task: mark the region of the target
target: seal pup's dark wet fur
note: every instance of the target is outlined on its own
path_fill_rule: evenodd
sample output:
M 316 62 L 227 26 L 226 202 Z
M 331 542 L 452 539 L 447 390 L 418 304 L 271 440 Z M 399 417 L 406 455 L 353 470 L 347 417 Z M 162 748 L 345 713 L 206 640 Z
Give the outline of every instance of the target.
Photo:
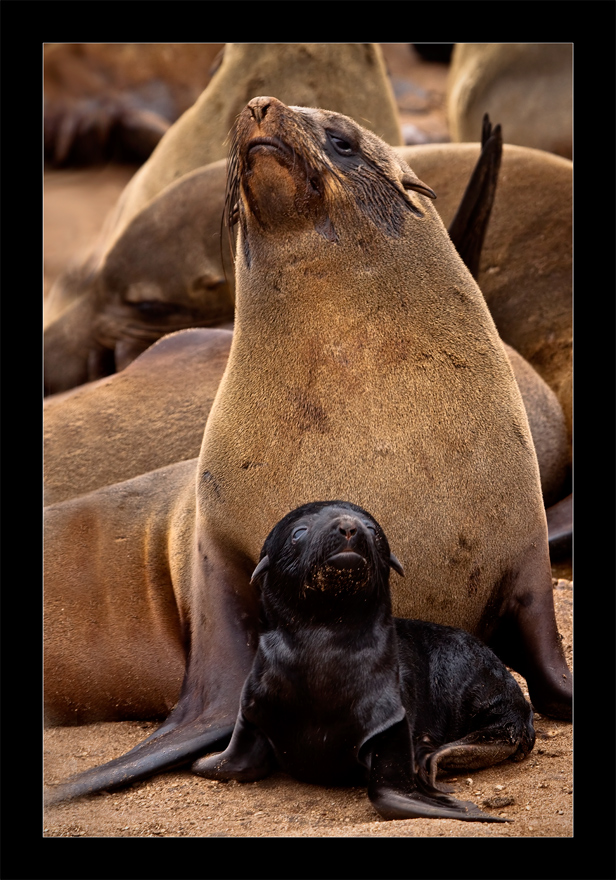
M 533 712 L 514 679 L 495 654 L 472 635 L 454 628 L 392 617 L 388 569 L 404 574 L 379 524 L 362 508 L 344 501 L 306 503 L 285 516 L 267 537 L 252 581 L 261 586 L 260 604 L 262 619 L 257 655 L 243 690 L 240 711 L 228 750 L 195 762 L 193 771 L 208 778 L 254 781 L 279 768 L 303 781 L 325 784 L 358 784 L 367 780 L 369 799 L 383 818 L 444 817 L 469 820 L 504 821 L 481 811 L 473 804 L 449 797 L 435 784 L 438 764 L 451 768 L 478 768 L 509 758 L 520 761 L 534 746 Z

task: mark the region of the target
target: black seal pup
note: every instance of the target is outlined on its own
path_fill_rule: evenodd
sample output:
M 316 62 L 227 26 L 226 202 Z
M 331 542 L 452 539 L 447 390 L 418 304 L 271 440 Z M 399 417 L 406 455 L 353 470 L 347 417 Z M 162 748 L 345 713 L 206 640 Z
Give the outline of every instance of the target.
M 252 580 L 261 585 L 262 627 L 256 657 L 243 689 L 240 710 L 230 744 L 224 752 L 201 759 L 193 765 L 194 772 L 211 779 L 253 781 L 269 774 L 277 766 L 300 780 L 325 784 L 355 784 L 367 778 L 370 801 L 385 820 L 424 817 L 503 821 L 480 811 L 474 804 L 449 797 L 436 784 L 437 768 L 479 768 L 509 758 L 520 761 L 534 746 L 533 712 L 514 679 L 490 649 L 470 634 L 455 628 L 392 616 L 388 569 L 404 573 L 377 521 L 361 507 L 342 501 L 308 503 L 287 514 L 268 535 Z

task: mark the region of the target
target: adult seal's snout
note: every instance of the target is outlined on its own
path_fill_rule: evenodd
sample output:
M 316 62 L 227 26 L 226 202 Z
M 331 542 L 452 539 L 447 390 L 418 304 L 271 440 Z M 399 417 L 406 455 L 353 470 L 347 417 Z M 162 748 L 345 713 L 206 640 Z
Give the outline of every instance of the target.
M 261 123 L 269 108 L 272 100 L 277 100 L 266 96 L 259 97 L 256 97 L 250 101 L 247 105 L 253 118 L 254 118 L 257 123 Z

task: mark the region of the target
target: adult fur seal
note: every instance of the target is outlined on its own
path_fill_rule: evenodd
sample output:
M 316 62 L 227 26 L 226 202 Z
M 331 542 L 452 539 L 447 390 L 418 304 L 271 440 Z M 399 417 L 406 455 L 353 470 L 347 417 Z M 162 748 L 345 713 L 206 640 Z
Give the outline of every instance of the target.
M 571 682 L 555 622 L 546 523 L 535 454 L 520 393 L 485 302 L 427 197 L 434 194 L 384 142 L 343 115 L 315 109 L 287 107 L 274 97 L 258 97 L 241 112 L 234 135 L 228 198 L 229 216 L 239 222 L 236 273 L 236 323 L 229 360 L 205 428 L 196 477 L 159 530 L 154 510 L 147 529 L 134 528 L 123 549 L 131 563 L 132 589 L 138 594 L 175 593 L 188 663 L 178 704 L 158 731 L 124 757 L 92 771 L 64 790 L 63 797 L 123 784 L 196 757 L 230 735 L 257 645 L 258 603 L 249 579 L 270 528 L 297 505 L 325 497 L 348 497 L 374 513 L 398 551 L 412 589 L 396 585 L 392 601 L 395 614 L 459 627 L 480 636 L 505 663 L 526 677 L 533 706 L 543 713 L 571 717 Z M 65 542 L 61 570 L 64 579 L 72 565 L 78 572 L 89 543 Z M 118 543 L 101 548 L 92 579 L 104 575 L 104 553 L 117 553 Z M 96 536 L 96 510 L 89 528 Z M 53 506 L 58 514 L 72 501 Z
M 112 248 L 91 265 L 74 287 L 81 287 L 80 294 L 70 302 L 67 295 L 67 278 L 60 279 L 50 293 L 50 308 L 56 308 L 63 300 L 67 306 L 46 327 L 44 333 L 44 385 L 46 394 L 58 393 L 121 370 L 163 335 L 189 327 L 231 325 L 234 313 L 233 268 L 220 236 L 227 162 L 221 160 L 195 172 L 168 186 L 163 193 L 134 217 Z
M 260 585 L 261 630 L 256 656 L 242 692 L 240 709 L 230 744 L 225 751 L 197 761 L 192 768 L 198 775 L 221 780 L 255 781 L 278 767 L 303 781 L 325 784 L 352 784 L 367 780 L 369 797 L 379 814 L 387 819 L 426 817 L 497 821 L 498 817 L 481 812 L 474 804 L 449 797 L 436 784 L 437 768 L 463 769 L 484 767 L 508 758 L 522 760 L 534 745 L 533 713 L 513 677 L 490 649 L 466 632 L 421 621 L 392 618 L 388 570 L 404 573 L 377 521 L 351 502 L 311 502 L 287 514 L 268 536 L 252 579 Z

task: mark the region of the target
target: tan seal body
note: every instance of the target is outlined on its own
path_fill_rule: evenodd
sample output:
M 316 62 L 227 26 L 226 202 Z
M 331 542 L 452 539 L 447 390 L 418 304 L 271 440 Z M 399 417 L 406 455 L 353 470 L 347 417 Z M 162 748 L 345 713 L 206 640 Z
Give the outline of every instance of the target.
M 572 163 L 567 159 L 542 151 L 505 143 L 496 194 L 482 251 L 477 281 L 502 339 L 508 343 L 532 365 L 555 392 L 564 411 L 570 440 L 572 427 Z M 442 144 L 397 148 L 398 152 L 422 179 L 430 181 L 438 196 L 435 205 L 446 227 L 450 225 L 460 203 L 466 183 L 479 154 L 479 144 Z
M 572 79 L 573 47 L 571 43 L 559 44 L 488 43 L 484 44 L 456 44 L 452 56 L 448 81 L 447 107 L 449 128 L 452 141 L 462 142 L 474 140 L 485 111 L 502 124 L 506 142 L 546 150 L 572 159 Z
M 231 331 L 211 328 L 184 330 L 162 338 L 120 373 L 79 387 L 67 393 L 46 398 L 44 408 L 44 502 L 49 505 L 123 481 L 176 462 L 198 457 L 204 426 L 228 358 L 232 335 Z
M 195 461 L 183 462 L 46 508 L 44 518 L 44 673 L 45 719 L 47 724 L 72 724 L 165 716 L 177 700 L 186 664 L 185 643 L 189 606 L 176 587 L 178 580 L 170 561 L 177 539 L 189 540 L 194 494 Z
M 237 116 L 254 94 L 275 93 L 285 102 L 310 106 L 324 106 L 352 117 L 392 144 L 403 144 L 393 91 L 388 79 L 380 47 L 376 44 L 362 43 L 237 44 L 229 43 L 225 47 L 221 65 L 200 97 L 166 133 L 151 156 L 130 182 L 121 198 L 121 210 L 115 230 L 116 237 L 132 217 L 163 188 L 189 171 L 227 156 L 227 138 Z
M 234 311 L 233 270 L 227 255 L 228 247 L 220 238 L 227 162 L 221 160 L 172 184 L 132 220 L 111 249 L 80 278 L 81 293 L 44 331 L 44 381 L 46 394 L 54 394 L 119 371 L 163 335 L 186 327 L 226 325 L 232 323 Z M 55 300 L 69 298 L 61 294 L 68 278 L 60 278 L 52 292 Z
M 393 591 L 394 613 L 460 626 L 481 636 L 505 662 L 524 675 L 536 710 L 570 718 L 571 684 L 555 622 L 546 526 L 537 462 L 520 393 L 482 294 L 458 256 L 437 213 L 425 197 L 434 195 L 384 142 L 346 117 L 323 110 L 288 107 L 273 97 L 252 99 L 239 116 L 231 163 L 228 211 L 239 223 L 236 275 L 237 317 L 230 357 L 204 432 L 193 494 L 187 472 L 164 549 L 177 606 L 188 608 L 184 632 L 188 661 L 178 704 L 159 730 L 129 753 L 60 787 L 58 798 L 128 783 L 195 757 L 231 736 L 242 687 L 256 651 L 259 599 L 250 581 L 265 537 L 284 514 L 303 503 L 335 497 L 373 510 L 407 576 Z M 158 595 L 166 589 L 164 564 L 139 571 L 134 588 Z M 148 534 L 134 532 L 137 558 Z
M 411 171 L 375 138 L 333 114 L 291 109 L 272 98 L 260 124 L 245 110 L 239 120 L 242 237 L 238 243 L 236 325 L 229 363 L 205 431 L 199 469 L 208 476 L 201 481 L 199 510 L 209 531 L 253 559 L 268 525 L 301 501 L 343 496 L 376 512 L 409 566 L 412 595 L 394 594 L 395 612 L 477 630 L 494 584 L 519 553 L 544 539 L 545 525 L 538 491 L 538 473 L 522 402 L 499 339 L 480 292 L 452 247 L 438 214 L 423 197 L 407 196 L 401 179 Z M 328 150 L 327 124 L 362 143 L 348 175 L 321 153 Z M 258 137 L 289 142 L 296 154 L 297 174 L 281 162 L 275 146 L 249 144 Z M 498 523 L 507 522 L 508 547 L 494 534 Z M 378 210 L 377 196 L 394 198 L 394 208 Z M 364 186 L 374 201 L 363 214 L 360 200 Z M 411 546 L 434 547 L 433 552 L 415 555 Z M 246 509 L 253 511 L 250 529 L 245 527 Z M 385 177 L 382 195 L 371 189 Z M 438 593 L 447 582 L 447 597 Z

